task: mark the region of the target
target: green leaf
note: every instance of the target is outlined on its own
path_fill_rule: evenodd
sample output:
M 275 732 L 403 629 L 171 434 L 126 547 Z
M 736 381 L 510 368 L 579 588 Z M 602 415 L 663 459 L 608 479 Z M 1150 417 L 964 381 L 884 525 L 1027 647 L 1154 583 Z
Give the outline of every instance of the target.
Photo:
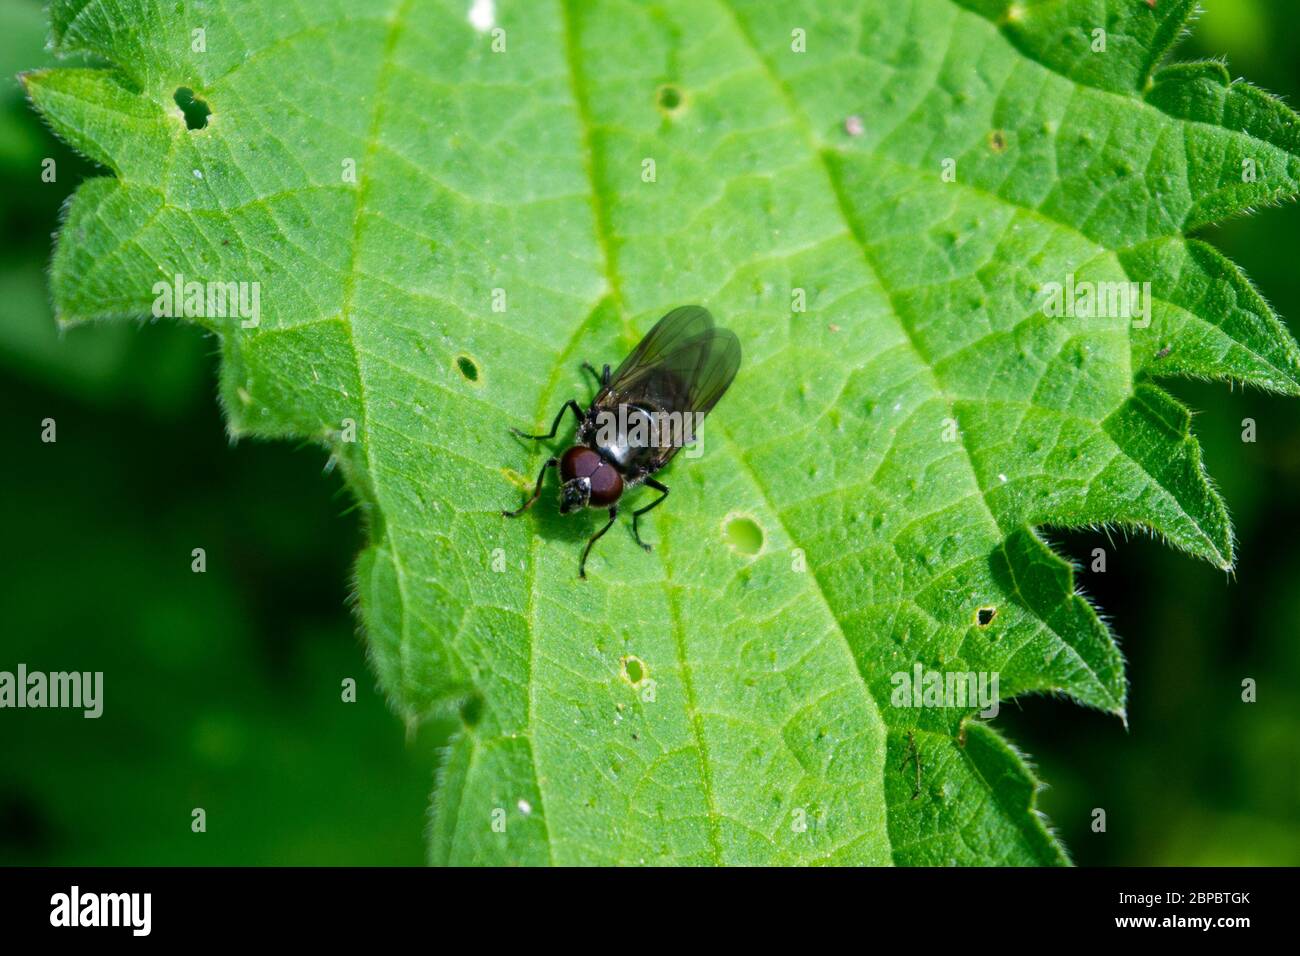
M 260 325 L 196 316 L 222 343 L 221 393 L 234 436 L 304 436 L 329 445 L 368 519 L 370 542 L 357 564 L 357 594 L 373 663 L 396 708 L 411 721 L 457 707 L 464 725 L 438 773 L 430 858 L 449 863 L 1061 863 L 1067 858 L 1034 809 L 1038 781 L 973 706 L 895 707 L 896 676 L 922 669 L 998 673 L 1002 698 L 1047 691 L 1123 716 L 1126 690 L 1120 651 L 1039 529 L 1107 525 L 1145 529 L 1225 569 L 1233 563 L 1228 513 L 1204 473 L 1187 410 L 1154 381 L 1163 375 L 1210 377 L 1300 392 L 1300 355 L 1284 327 L 1237 269 L 1187 231 L 1296 193 L 1300 167 L 1296 116 L 1213 63 L 1156 67 L 1189 18 L 1191 0 L 1054 2 L 664 0 L 658 3 L 462 2 L 181 3 L 165 16 L 144 1 L 55 0 L 54 48 L 102 56 L 110 69 L 56 69 L 26 76 L 31 99 L 60 134 L 114 174 L 84 183 L 66 214 L 51 279 L 64 322 L 149 312 L 159 279 L 260 283 Z M 671 306 L 704 303 L 744 344 L 741 374 L 707 425 L 704 456 L 666 471 L 672 499 L 646 519 L 650 557 L 623 531 L 602 539 L 581 582 L 576 561 L 600 516 L 561 519 L 547 502 L 513 523 L 500 515 L 521 500 L 548 451 L 512 439 L 509 426 L 543 428 L 566 398 L 588 396 L 580 361 L 615 361 Z M 1047 315 L 1053 283 L 1151 283 L 1146 319 Z M 178 101 L 208 106 L 207 124 L 191 130 Z

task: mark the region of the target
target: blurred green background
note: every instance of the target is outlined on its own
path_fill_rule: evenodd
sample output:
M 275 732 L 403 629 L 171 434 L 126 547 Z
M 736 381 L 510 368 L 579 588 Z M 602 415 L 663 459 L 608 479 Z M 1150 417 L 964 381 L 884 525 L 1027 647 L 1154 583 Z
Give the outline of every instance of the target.
M 423 824 L 445 724 L 426 725 L 410 738 L 378 694 L 345 600 L 362 530 L 339 480 L 317 448 L 227 441 L 216 400 L 214 343 L 193 328 L 166 323 L 98 325 L 59 335 L 51 319 L 44 276 L 61 203 L 92 169 L 55 142 L 23 100 L 14 73 L 47 64 L 44 17 L 36 0 L 0 0 L 0 403 L 7 467 L 0 470 L 4 631 L 0 669 L 104 670 L 107 716 L 91 721 L 72 711 L 6 711 L 0 724 L 0 864 L 362 864 L 423 862 Z M 1176 381 L 1172 390 L 1194 408 L 1207 463 L 1231 508 L 1239 541 L 1238 570 L 1229 577 L 1147 539 L 1049 532 L 1057 547 L 1084 563 L 1096 546 L 1107 549 L 1107 573 L 1080 572 L 1079 584 L 1102 607 L 1121 639 L 1132 682 L 1129 725 L 1058 699 L 1034 698 L 1006 706 L 997 724 L 1034 759 L 1051 788 L 1039 800 L 1078 864 L 1300 864 L 1300 553 L 1293 545 L 1300 522 L 1300 404 L 1251 392 Z M 1290 31 L 1295 0 L 1211 0 L 1181 58 L 1226 55 L 1231 71 L 1296 102 L 1300 68 Z M 1294 328 L 1300 327 L 1299 208 L 1292 204 L 1206 231 L 1205 236 L 1239 263 Z M 1245 676 L 1259 682 L 1259 703 L 1239 701 Z M 57 420 L 58 443 L 40 443 L 40 422 Z M 189 570 L 194 547 L 207 550 L 207 573 Z M 356 679 L 358 702 L 341 702 L 341 680 Z M 207 812 L 206 834 L 189 829 L 194 806 Z M 57 161 L 57 183 L 41 183 L 41 161 Z M 1241 421 L 1257 421 L 1257 443 L 1241 442 Z M 1108 814 L 1105 834 L 1090 829 L 1094 807 Z

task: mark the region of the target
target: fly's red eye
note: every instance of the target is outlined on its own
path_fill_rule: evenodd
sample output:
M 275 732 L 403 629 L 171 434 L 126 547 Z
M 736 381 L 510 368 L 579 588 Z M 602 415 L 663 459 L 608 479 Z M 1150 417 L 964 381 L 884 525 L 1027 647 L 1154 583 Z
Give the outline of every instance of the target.
M 590 504 L 602 506 L 613 504 L 621 495 L 623 488 L 623 481 L 617 470 L 609 464 L 603 462 L 590 476 L 591 487 Z
M 575 446 L 570 448 L 563 454 L 560 465 L 561 477 L 565 482 L 579 477 L 590 477 L 602 465 L 603 460 L 598 453 L 591 449 L 583 446 Z

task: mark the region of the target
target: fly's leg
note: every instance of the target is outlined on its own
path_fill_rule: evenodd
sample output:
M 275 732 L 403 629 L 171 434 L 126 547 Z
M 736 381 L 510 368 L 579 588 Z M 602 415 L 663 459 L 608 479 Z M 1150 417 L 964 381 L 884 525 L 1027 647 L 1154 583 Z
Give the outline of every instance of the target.
M 602 388 L 609 385 L 611 377 L 611 368 L 609 364 L 604 364 L 602 373 L 598 373 L 592 364 L 584 361 L 581 366 L 592 375 L 596 380 L 598 388 Z
M 646 486 L 661 492 L 661 495 L 647 506 L 633 511 L 633 517 L 632 528 L 635 539 L 640 546 L 648 552 L 652 550 L 652 545 L 643 541 L 639 535 L 638 522 L 640 516 L 648 512 L 665 500 L 669 492 L 669 488 L 653 478 L 647 478 L 645 482 Z
M 543 465 L 539 472 L 534 491 L 529 499 L 519 508 L 513 511 L 503 510 L 502 514 L 506 517 L 517 517 L 529 509 L 540 496 L 543 483 L 547 470 L 558 465 L 559 459 L 551 456 Z
M 584 420 L 584 415 L 581 408 L 575 400 L 569 399 L 556 415 L 549 433 L 535 435 L 527 434 L 516 428 L 511 427 L 510 431 L 518 437 L 533 440 L 549 440 L 555 436 L 566 410 L 571 409 L 580 424 Z
M 618 512 L 616 505 L 609 508 L 609 520 L 605 525 L 590 538 L 585 548 L 580 561 L 579 577 L 585 580 L 585 564 L 592 548 L 596 541 L 604 535 L 615 522 Z

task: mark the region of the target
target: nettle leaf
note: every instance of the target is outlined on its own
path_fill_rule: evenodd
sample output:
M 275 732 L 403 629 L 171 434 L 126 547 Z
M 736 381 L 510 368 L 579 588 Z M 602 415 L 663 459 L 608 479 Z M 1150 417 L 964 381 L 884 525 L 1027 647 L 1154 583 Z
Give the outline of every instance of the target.
M 412 721 L 452 706 L 464 717 L 434 791 L 431 860 L 454 863 L 1064 863 L 1067 857 L 1033 807 L 1038 784 L 1023 758 L 968 706 L 896 707 L 897 674 L 997 672 L 1002 698 L 1047 691 L 1122 716 L 1126 691 L 1120 651 L 1038 529 L 1109 525 L 1145 529 L 1224 569 L 1234 560 L 1227 510 L 1205 476 L 1186 408 L 1154 382 L 1161 376 L 1200 376 L 1300 392 L 1300 357 L 1288 333 L 1239 270 L 1188 230 L 1295 194 L 1300 175 L 1300 126 L 1287 108 L 1208 62 L 1157 67 L 1191 15 L 1192 0 L 1009 3 L 1005 0 L 557 2 L 354 0 L 294 4 L 55 0 L 53 46 L 101 58 L 108 67 L 27 74 L 31 99 L 62 137 L 113 173 L 82 184 L 66 213 L 51 278 L 63 322 L 148 314 L 158 281 L 258 283 L 261 321 L 195 315 L 222 343 L 221 393 L 234 436 L 305 436 L 329 445 L 369 520 L 370 543 L 357 564 L 357 592 L 374 668 L 396 707 Z M 645 524 L 658 549 L 646 556 L 624 529 L 605 537 L 579 582 L 577 556 L 602 515 L 561 519 L 547 503 L 508 522 L 548 451 L 510 437 L 507 427 L 544 428 L 565 399 L 591 394 L 579 362 L 617 361 L 665 310 L 703 303 L 743 340 L 745 364 L 705 431 L 705 456 L 664 473 L 675 493 Z M 1150 283 L 1127 313 L 1113 297 L 1096 318 L 1077 296 L 1093 283 Z M 1052 315 L 1051 296 L 1070 294 L 1068 314 Z

